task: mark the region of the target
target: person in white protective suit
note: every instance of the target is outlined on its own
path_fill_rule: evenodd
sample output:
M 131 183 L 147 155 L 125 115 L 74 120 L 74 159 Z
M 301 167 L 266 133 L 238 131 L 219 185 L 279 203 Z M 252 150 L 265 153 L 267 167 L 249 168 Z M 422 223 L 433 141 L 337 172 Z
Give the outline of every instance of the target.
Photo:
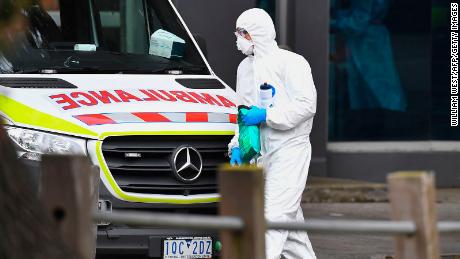
M 300 205 L 303 192 L 306 184 L 311 155 L 311 147 L 309 138 L 316 109 L 316 92 L 309 64 L 302 56 L 279 48 L 275 40 L 276 34 L 273 22 L 268 14 L 261 9 L 254 8 L 243 12 L 236 22 L 237 45 L 239 50 L 248 56 L 240 64 L 237 71 L 237 93 L 241 105 L 252 106 L 251 110 L 242 119 L 246 125 L 260 125 L 261 153 L 257 163 L 263 167 L 265 175 L 265 216 L 268 221 L 304 221 L 303 213 Z M 288 231 L 273 231 L 266 232 L 266 250 L 267 258 L 272 259 L 283 257 L 288 259 L 292 258 L 307 259 L 316 258 L 310 242 L 306 232 Z M 266 108 L 260 107 L 260 86 L 265 83 L 274 87 L 272 105 Z M 231 157 L 231 164 L 241 164 L 240 151 L 238 147 L 238 130 L 228 147 Z

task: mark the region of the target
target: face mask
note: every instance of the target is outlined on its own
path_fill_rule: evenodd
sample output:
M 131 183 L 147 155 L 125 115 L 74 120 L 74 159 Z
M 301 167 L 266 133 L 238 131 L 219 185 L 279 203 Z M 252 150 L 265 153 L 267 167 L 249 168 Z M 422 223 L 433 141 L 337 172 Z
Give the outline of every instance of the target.
M 237 37 L 237 42 L 236 42 L 238 50 L 240 50 L 243 54 L 248 55 L 253 55 L 254 51 L 254 46 L 252 42 L 242 37 Z

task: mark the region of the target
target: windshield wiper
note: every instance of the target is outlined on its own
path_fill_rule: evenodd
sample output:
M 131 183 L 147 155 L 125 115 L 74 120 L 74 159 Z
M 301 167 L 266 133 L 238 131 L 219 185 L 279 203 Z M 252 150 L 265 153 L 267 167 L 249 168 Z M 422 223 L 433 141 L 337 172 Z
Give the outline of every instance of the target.
M 70 72 L 91 72 L 108 71 L 103 69 L 99 67 L 66 67 L 62 66 L 64 67 L 54 67 L 34 68 L 18 69 L 13 71 L 16 74 L 38 74 L 36 73 L 45 74 L 54 74 L 67 71 Z M 119 70 L 114 70 L 117 71 Z
M 27 68 L 25 69 L 17 69 L 13 70 L 14 74 L 42 74 L 40 73 L 47 74 L 52 74 L 57 73 L 56 69 L 52 68 Z
M 51 66 L 51 67 L 19 69 L 14 71 L 14 73 L 19 74 L 45 74 L 68 73 L 86 73 L 84 72 L 92 73 L 97 72 L 112 73 L 135 74 L 146 73 L 157 74 L 161 74 L 180 75 L 188 73 L 197 74 L 201 73 L 206 70 L 206 66 L 175 66 L 165 67 L 158 69 L 154 69 L 135 67 L 131 68 L 115 67 L 87 66 L 75 67 L 59 66 Z
M 203 72 L 207 70 L 205 66 L 167 66 L 169 67 L 164 67 L 156 69 L 147 68 L 143 67 L 142 68 L 138 67 L 126 69 L 121 69 L 120 73 L 129 74 L 138 74 L 142 73 L 149 74 L 161 74 L 180 75 L 188 73 L 194 74 L 198 74 Z
M 186 73 L 197 73 L 202 72 L 207 68 L 204 66 L 170 66 L 172 67 L 168 67 L 156 70 L 150 71 L 153 73 L 161 73 L 175 75 L 180 75 Z

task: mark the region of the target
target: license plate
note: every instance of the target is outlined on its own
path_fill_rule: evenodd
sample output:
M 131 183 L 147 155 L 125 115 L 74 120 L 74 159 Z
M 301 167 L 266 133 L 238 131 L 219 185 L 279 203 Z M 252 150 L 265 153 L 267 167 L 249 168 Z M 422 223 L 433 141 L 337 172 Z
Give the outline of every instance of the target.
M 212 258 L 212 239 L 209 237 L 172 237 L 164 239 L 163 244 L 163 259 L 182 259 L 205 258 Z

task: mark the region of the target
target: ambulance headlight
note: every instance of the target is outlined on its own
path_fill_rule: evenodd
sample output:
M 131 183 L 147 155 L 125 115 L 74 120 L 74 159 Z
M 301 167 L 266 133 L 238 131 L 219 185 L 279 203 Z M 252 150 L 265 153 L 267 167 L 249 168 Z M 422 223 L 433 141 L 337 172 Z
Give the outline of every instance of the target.
M 12 122 L 7 118 L 0 114 L 0 124 L 5 124 L 9 125 L 7 124 L 12 124 Z
M 65 154 L 86 155 L 86 140 L 66 136 L 51 134 L 39 131 L 7 126 L 5 128 L 7 133 L 16 145 L 18 157 L 37 161 L 41 160 L 41 155 L 46 154 Z

